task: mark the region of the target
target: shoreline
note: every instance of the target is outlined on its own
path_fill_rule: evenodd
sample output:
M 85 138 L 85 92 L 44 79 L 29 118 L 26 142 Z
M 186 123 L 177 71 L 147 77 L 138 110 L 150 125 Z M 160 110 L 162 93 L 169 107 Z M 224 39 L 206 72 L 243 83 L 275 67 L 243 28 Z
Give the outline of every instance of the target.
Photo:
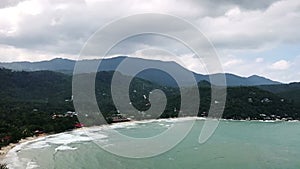
M 133 121 L 117 123 L 109 124 L 105 124 L 98 126 L 92 126 L 75 129 L 71 130 L 72 131 L 84 129 L 88 128 L 99 127 L 115 126 L 116 127 L 121 124 L 129 124 L 129 125 L 137 123 L 147 123 L 156 121 L 167 120 L 171 120 L 175 122 L 177 120 L 209 120 L 207 119 L 223 121 L 242 122 L 260 122 L 264 123 L 283 122 L 300 122 L 299 120 L 288 120 L 290 121 L 282 120 L 244 120 L 224 119 L 216 119 L 204 117 L 187 116 L 187 117 L 168 118 L 156 119 L 150 119 L 137 121 Z M 15 143 L 10 143 L 10 144 L 6 146 L 1 148 L 0 153 L 0 163 L 2 163 L 5 159 L 7 155 L 11 150 L 20 145 L 34 141 L 39 139 L 44 138 L 48 136 L 55 135 L 67 132 L 69 131 L 66 131 L 64 132 L 52 134 L 47 133 L 41 134 L 37 136 L 28 137 L 20 140 L 19 142 Z
M 19 142 L 15 143 L 10 143 L 10 144 L 6 146 L 1 148 L 0 153 L 0 163 L 2 163 L 9 151 L 16 147 L 17 146 L 22 144 L 25 143 L 36 140 L 40 138 L 42 138 L 50 135 L 48 134 L 41 134 L 37 136 L 28 137 L 21 139 Z

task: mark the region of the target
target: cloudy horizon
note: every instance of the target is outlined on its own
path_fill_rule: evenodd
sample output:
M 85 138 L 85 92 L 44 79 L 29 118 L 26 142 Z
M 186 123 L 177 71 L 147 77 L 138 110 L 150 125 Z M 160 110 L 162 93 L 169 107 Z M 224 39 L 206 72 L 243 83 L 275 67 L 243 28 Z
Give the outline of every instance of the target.
M 60 58 L 77 59 L 80 52 L 86 42 L 97 30 L 113 20 L 126 16 L 143 13 L 161 13 L 175 16 L 184 19 L 197 27 L 213 44 L 218 54 L 225 72 L 243 76 L 259 75 L 284 83 L 300 81 L 300 72 L 298 66 L 300 62 L 300 35 L 298 31 L 300 27 L 300 2 L 296 0 L 267 0 L 263 1 L 257 0 L 252 1 L 242 0 L 226 0 L 222 1 L 212 0 L 195 1 L 197 0 L 179 1 L 168 0 L 164 1 L 152 0 L 147 1 L 131 0 L 127 1 L 115 0 L 40 0 L 5 0 L 0 2 L 0 62 L 33 61 L 50 60 L 54 58 Z M 173 60 L 163 52 L 156 52 L 140 49 L 160 49 L 171 50 L 176 49 L 176 53 L 183 62 L 182 65 L 189 69 L 198 73 L 206 73 L 201 66 L 195 64 L 194 55 L 168 39 L 152 36 L 143 36 L 130 39 L 125 43 L 119 45 L 116 49 L 111 51 L 110 56 L 124 55 L 149 59 Z M 174 29 L 170 26 L 170 32 Z M 187 32 L 190 30 L 181 30 Z

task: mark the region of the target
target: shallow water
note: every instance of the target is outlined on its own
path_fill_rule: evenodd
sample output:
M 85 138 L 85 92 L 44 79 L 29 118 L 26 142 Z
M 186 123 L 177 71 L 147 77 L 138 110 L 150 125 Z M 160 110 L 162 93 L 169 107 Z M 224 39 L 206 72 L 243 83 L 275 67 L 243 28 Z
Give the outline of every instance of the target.
M 161 120 L 138 123 L 130 123 L 118 124 L 111 126 L 96 127 L 59 134 L 40 139 L 36 141 L 18 146 L 8 154 L 7 161 L 10 167 L 15 169 L 22 168 L 63 169 L 67 168 L 78 169 L 140 169 L 155 168 L 172 169 L 176 168 L 215 169 L 287 169 L 300 169 L 300 122 L 275 122 L 271 123 L 242 121 L 221 121 L 219 127 L 211 138 L 204 144 L 199 144 L 198 139 L 201 128 L 203 124 L 203 120 L 197 120 L 193 128 L 187 137 L 173 149 L 156 157 L 141 159 L 133 159 L 117 156 L 107 152 L 100 148 L 94 141 L 103 143 L 112 146 L 117 142 L 109 137 L 109 130 L 114 129 L 128 136 L 140 138 L 150 137 L 162 132 L 172 126 L 174 122 L 173 120 Z M 94 136 L 92 139 L 85 134 L 87 134 Z M 186 120 L 180 121 L 182 123 L 188 122 Z

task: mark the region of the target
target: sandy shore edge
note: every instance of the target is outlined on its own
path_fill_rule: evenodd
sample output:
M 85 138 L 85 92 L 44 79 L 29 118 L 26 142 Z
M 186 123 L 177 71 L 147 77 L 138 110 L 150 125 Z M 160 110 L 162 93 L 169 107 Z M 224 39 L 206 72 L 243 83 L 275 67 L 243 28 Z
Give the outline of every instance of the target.
M 56 135 L 54 134 L 41 134 L 38 136 L 34 136 L 21 139 L 19 142 L 15 143 L 10 143 L 10 144 L 6 146 L 1 148 L 0 153 L 0 163 L 3 163 L 6 157 L 6 156 L 9 152 L 10 151 L 17 146 L 22 144 L 28 142 L 34 141 L 40 138 L 44 138 L 51 135 Z M 128 122 L 124 122 L 121 124 L 127 124 L 148 122 L 161 120 L 163 119 L 148 119 L 150 120 L 133 121 Z M 74 129 L 71 131 L 77 130 L 81 130 L 86 128 L 85 126 L 84 128 L 80 128 Z M 198 117 L 185 117 L 181 119 L 197 118 Z M 116 125 L 121 123 L 115 123 L 110 125 L 111 126 Z M 172 119 L 179 119 L 181 118 L 169 118 Z M 92 127 L 87 127 L 89 128 L 96 127 L 94 126 L 90 126 Z M 65 132 L 60 132 L 62 133 L 57 133 L 55 134 L 60 134 Z M 106 125 L 101 125 L 104 126 Z M 98 127 L 100 126 L 95 126 Z
M 10 143 L 10 144 L 6 146 L 1 148 L 0 153 L 0 163 L 2 163 L 6 157 L 6 156 L 10 150 L 11 150 L 17 146 L 24 143 L 34 141 L 41 138 L 44 138 L 51 135 L 61 134 L 61 133 L 57 133 L 55 134 L 41 134 L 37 136 L 28 137 L 20 140 L 18 143 Z M 207 118 L 203 117 L 182 117 L 178 118 L 160 119 L 153 119 L 138 121 L 133 121 L 121 123 L 124 124 L 141 123 L 154 121 L 165 120 L 174 120 L 182 119 L 187 120 L 191 119 L 202 120 L 207 120 Z M 268 121 L 262 120 L 251 120 L 248 122 L 300 122 L 299 120 L 288 121 L 284 121 L 280 120 L 279 121 L 271 120 L 266 120 Z M 249 121 L 247 120 L 242 120 L 224 119 L 217 119 L 220 121 L 234 121 L 238 122 Z M 72 131 L 77 130 L 81 130 L 87 128 L 85 127 L 83 128 L 81 128 L 72 130 Z M 89 128 L 98 127 L 100 126 L 90 126 L 92 127 L 87 127 Z M 116 124 L 109 125 L 112 126 L 116 125 L 119 123 L 114 123 Z M 211 119 L 214 120 L 218 120 L 216 119 Z M 106 125 L 101 125 L 104 126 Z M 65 132 L 61 132 L 63 133 Z
M 30 142 L 28 141 L 33 141 L 40 138 L 48 136 L 48 134 L 39 134 L 41 135 L 29 137 L 22 139 L 17 143 L 10 143 L 10 144 L 6 146 L 1 148 L 0 153 L 0 162 L 1 164 L 10 150 L 11 150 L 18 145 L 22 144 L 23 143 Z

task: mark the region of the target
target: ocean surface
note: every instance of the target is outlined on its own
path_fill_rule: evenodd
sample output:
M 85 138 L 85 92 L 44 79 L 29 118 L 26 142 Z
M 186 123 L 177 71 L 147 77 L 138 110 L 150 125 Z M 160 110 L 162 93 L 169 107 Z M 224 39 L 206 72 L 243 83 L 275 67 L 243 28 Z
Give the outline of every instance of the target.
M 174 122 L 185 123 L 189 121 L 186 119 L 168 119 L 164 120 L 155 120 L 143 122 L 139 122 L 121 123 L 110 126 L 94 127 L 53 135 L 30 142 L 19 145 L 8 153 L 6 160 L 10 168 L 17 169 L 31 169 L 35 168 L 48 169 L 153 169 L 231 169 L 300 169 L 300 122 L 274 122 L 242 121 L 221 121 L 213 136 L 204 144 L 198 144 L 198 137 L 204 122 L 203 120 L 197 120 L 191 131 L 184 140 L 171 150 L 155 157 L 140 159 L 134 159 L 117 156 L 110 153 L 100 148 L 95 142 L 95 140 L 106 143 L 108 146 L 112 146 L 116 143 L 109 138 L 109 131 L 113 129 L 125 135 L 140 138 L 144 138 L 154 136 L 166 130 L 173 125 Z M 92 137 L 87 136 L 87 133 L 94 136 Z

